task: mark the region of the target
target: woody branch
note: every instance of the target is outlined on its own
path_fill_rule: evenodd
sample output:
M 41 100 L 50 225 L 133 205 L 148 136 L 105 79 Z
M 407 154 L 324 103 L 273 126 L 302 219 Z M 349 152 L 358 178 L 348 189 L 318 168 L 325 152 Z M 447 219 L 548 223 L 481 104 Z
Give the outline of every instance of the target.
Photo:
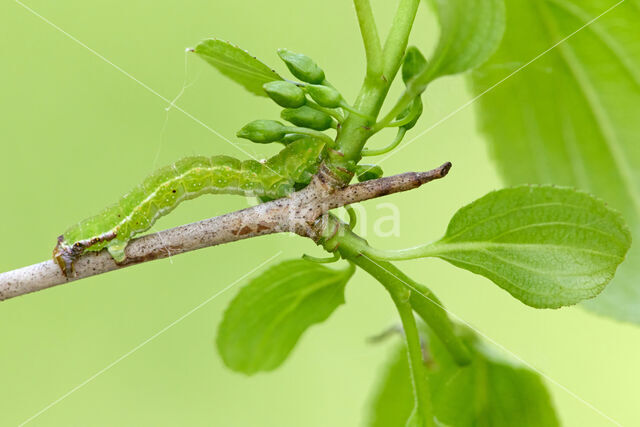
M 428 182 L 446 176 L 452 164 L 447 163 L 428 172 L 410 172 L 339 188 L 335 188 L 317 175 L 306 188 L 287 197 L 216 217 L 151 234 L 132 240 L 126 248 L 126 260 L 117 264 L 106 250 L 87 253 L 76 260 L 74 274 L 69 277 L 65 276 L 58 265 L 52 259 L 43 262 L 0 274 L 0 301 L 110 271 L 207 247 L 274 233 L 291 232 L 315 239 L 318 231 L 314 228 L 317 219 L 330 210 L 346 205 L 416 188 Z

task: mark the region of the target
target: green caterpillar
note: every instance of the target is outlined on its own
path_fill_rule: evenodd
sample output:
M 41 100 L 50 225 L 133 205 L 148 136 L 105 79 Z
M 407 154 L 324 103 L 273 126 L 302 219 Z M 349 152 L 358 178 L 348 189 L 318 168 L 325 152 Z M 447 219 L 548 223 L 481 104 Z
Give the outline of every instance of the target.
M 71 227 L 62 235 L 58 237 L 58 242 L 53 252 L 53 258 L 67 277 L 73 270 L 74 261 L 87 252 L 99 251 L 106 248 L 117 263 L 125 260 L 125 247 L 134 236 L 150 229 L 157 219 L 169 213 L 183 201 L 195 198 L 205 194 L 234 194 L 272 199 L 284 197 L 310 182 L 320 163 L 324 143 L 316 139 L 306 138 L 291 143 L 276 155 L 263 162 L 251 160 L 242 161 L 226 156 L 196 156 L 184 158 L 173 164 L 157 170 L 113 205 L 108 207 L 98 214 L 82 221 Z

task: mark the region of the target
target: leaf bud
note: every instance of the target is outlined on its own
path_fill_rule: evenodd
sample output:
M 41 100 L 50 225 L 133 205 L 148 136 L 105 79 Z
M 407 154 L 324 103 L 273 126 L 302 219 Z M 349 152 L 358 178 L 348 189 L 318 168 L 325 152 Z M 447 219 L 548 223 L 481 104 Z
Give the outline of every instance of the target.
M 305 55 L 296 53 L 288 50 L 289 49 L 279 49 L 278 54 L 285 63 L 290 72 L 297 78 L 305 82 L 313 84 L 319 84 L 323 82 L 325 78 L 324 72 L 312 59 Z

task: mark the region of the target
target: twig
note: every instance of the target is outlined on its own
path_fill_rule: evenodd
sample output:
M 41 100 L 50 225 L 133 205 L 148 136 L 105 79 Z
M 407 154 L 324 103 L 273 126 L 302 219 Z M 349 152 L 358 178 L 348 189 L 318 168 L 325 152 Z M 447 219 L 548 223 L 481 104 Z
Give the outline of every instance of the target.
M 411 172 L 361 183 L 337 189 L 326 183 L 318 176 L 304 189 L 287 197 L 235 212 L 151 234 L 132 240 L 126 248 L 126 261 L 117 265 L 106 250 L 87 253 L 76 260 L 74 276 L 66 277 L 57 264 L 50 260 L 15 270 L 0 274 L 0 301 L 110 271 L 207 247 L 279 232 L 293 232 L 306 237 L 313 237 L 312 226 L 317 219 L 331 209 L 358 202 L 416 188 L 427 182 L 444 177 L 452 166 L 449 162 L 432 171 L 416 173 Z

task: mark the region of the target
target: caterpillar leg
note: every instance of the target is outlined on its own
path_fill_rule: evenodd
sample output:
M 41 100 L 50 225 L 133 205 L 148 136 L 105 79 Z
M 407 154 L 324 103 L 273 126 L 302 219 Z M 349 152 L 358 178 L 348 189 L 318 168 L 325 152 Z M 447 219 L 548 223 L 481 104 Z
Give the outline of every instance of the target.
M 112 241 L 108 244 L 107 249 L 109 253 L 116 263 L 122 263 L 126 259 L 125 250 L 127 242 L 123 242 L 116 239 Z

